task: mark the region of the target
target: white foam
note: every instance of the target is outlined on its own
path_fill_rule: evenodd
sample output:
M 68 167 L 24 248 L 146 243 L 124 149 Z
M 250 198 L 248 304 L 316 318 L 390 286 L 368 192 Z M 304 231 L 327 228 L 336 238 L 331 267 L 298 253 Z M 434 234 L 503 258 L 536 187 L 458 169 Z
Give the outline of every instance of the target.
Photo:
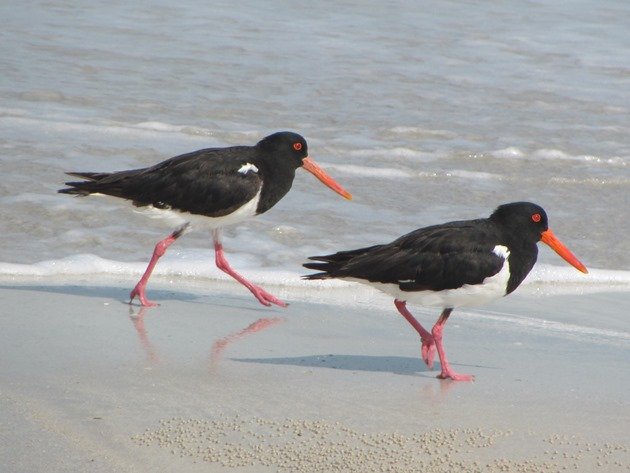
M 589 269 L 589 273 L 585 274 L 578 271 L 571 267 L 563 267 L 539 263 L 534 268 L 527 279 L 527 283 L 539 283 L 543 282 L 548 283 L 552 282 L 565 283 L 590 284 L 609 284 L 614 285 L 621 284 L 630 285 L 630 271 L 602 269 Z
M 580 154 L 574 155 L 561 150 L 546 148 L 538 149 L 531 153 L 527 153 L 516 147 L 508 147 L 503 149 L 497 150 L 490 153 L 491 156 L 496 158 L 513 159 L 554 160 L 577 161 L 602 165 L 608 165 L 616 167 L 624 167 L 628 165 L 628 157 L 618 156 L 605 157 L 593 155 L 584 155 Z
M 188 139 L 203 141 L 207 143 L 207 137 L 213 134 L 211 130 L 202 129 L 188 125 L 176 125 L 160 122 L 148 122 L 132 123 L 108 121 L 104 122 L 96 122 L 76 121 L 70 118 L 51 115 L 44 117 L 34 117 L 11 112 L 0 114 L 0 124 L 7 127 L 16 125 L 30 129 L 35 129 L 47 132 L 64 133 L 88 135 L 112 135 L 124 137 L 153 138 L 167 134 L 180 134 Z M 192 129 L 197 131 L 191 134 Z
M 609 291 L 614 292 L 621 292 L 630 291 L 630 271 L 589 268 L 589 274 L 584 274 L 571 267 L 561 267 L 543 264 L 537 264 L 518 290 L 524 293 L 545 295 L 564 294 L 583 294 Z
M 167 132 L 180 132 L 184 126 L 178 126 L 156 121 L 148 121 L 146 122 L 140 122 L 134 125 L 131 125 L 132 128 L 137 128 L 156 131 Z
M 59 259 L 42 261 L 31 264 L 0 262 L 0 276 L 45 277 L 104 274 L 119 275 L 140 275 L 144 270 L 148 262 L 124 262 L 107 259 L 91 254 L 78 254 Z M 582 292 L 619 291 L 630 291 L 630 271 L 599 269 L 590 269 L 588 274 L 581 273 L 574 269 L 542 264 L 537 264 L 518 290 L 529 289 L 537 290 L 541 287 L 564 289 L 570 294 L 574 289 Z M 239 271 L 247 272 L 248 276 L 273 284 L 315 288 L 346 287 L 351 283 L 336 280 L 302 281 L 301 275 L 308 273 L 307 269 L 280 267 L 267 267 L 254 255 L 230 252 L 228 257 L 233 267 Z M 227 279 L 214 265 L 214 252 L 210 249 L 187 249 L 168 253 L 161 259 L 154 272 L 155 276 L 171 276 L 176 275 L 187 278 Z
M 448 130 L 438 129 L 428 129 L 419 127 L 409 126 L 397 126 L 389 129 L 390 133 L 410 135 L 421 137 L 434 137 L 453 138 L 457 135 L 453 132 Z
M 524 155 L 523 151 L 515 147 L 509 147 L 499 150 L 495 151 L 491 153 L 492 156 L 498 158 L 522 158 Z
M 282 299 L 293 300 L 344 307 L 356 307 L 366 310 L 388 313 L 394 311 L 392 297 L 364 284 L 340 280 L 305 280 L 300 277 L 310 272 L 306 269 L 264 268 L 256 256 L 239 253 L 227 255 L 231 265 L 249 280 L 264 287 Z M 84 283 L 87 278 L 95 283 L 102 283 L 115 278 L 118 285 L 121 279 L 129 280 L 130 287 L 141 275 L 145 269 L 147 262 L 123 262 L 105 259 L 91 254 L 79 254 L 61 259 L 44 261 L 33 264 L 0 263 L 0 279 L 20 282 L 25 280 L 40 279 L 71 283 L 78 278 Z M 630 293 L 630 271 L 593 270 L 586 276 L 571 268 L 564 268 L 546 265 L 539 265 L 516 292 L 521 296 L 528 297 L 606 292 Z M 202 291 L 237 291 L 242 294 L 244 290 L 228 276 L 215 267 L 213 250 L 202 250 L 175 252 L 163 257 L 155 269 L 152 279 L 154 283 L 169 283 L 177 287 L 190 287 Z M 608 341 L 626 343 L 630 338 L 629 332 L 619 329 L 619 323 L 609 328 L 594 327 L 580 315 L 568 321 L 552 321 L 526 315 L 517 315 L 480 308 L 474 311 L 458 310 L 458 317 L 463 316 L 491 321 L 530 330 L 552 332 L 557 335 L 591 341 Z M 432 320 L 436 315 L 433 309 L 414 306 L 414 313 L 423 317 L 430 315 Z
M 345 174 L 364 177 L 372 177 L 392 179 L 407 178 L 411 178 L 416 174 L 409 172 L 392 168 L 381 168 L 364 166 L 341 164 L 321 163 L 326 169 L 338 171 Z
M 424 177 L 428 178 L 441 177 L 455 177 L 464 179 L 479 180 L 504 180 L 504 176 L 498 174 L 457 169 L 446 171 L 434 172 L 418 171 L 409 171 L 400 169 L 342 164 L 321 163 L 326 169 L 349 175 L 364 177 L 372 177 L 382 179 L 409 179 L 417 177 Z
M 483 180 L 502 180 L 505 178 L 501 175 L 492 173 L 455 169 L 446 173 L 447 176 L 459 177 L 464 179 Z
M 557 160 L 579 161 L 591 163 L 623 167 L 627 166 L 627 159 L 619 156 L 609 157 L 603 157 L 591 155 L 573 155 L 557 149 L 540 149 L 531 154 L 531 158 L 538 160 L 542 159 Z
M 439 157 L 433 153 L 425 152 L 403 147 L 395 147 L 393 148 L 377 148 L 352 150 L 346 153 L 354 157 L 378 157 L 389 158 L 396 157 L 427 161 L 433 161 Z

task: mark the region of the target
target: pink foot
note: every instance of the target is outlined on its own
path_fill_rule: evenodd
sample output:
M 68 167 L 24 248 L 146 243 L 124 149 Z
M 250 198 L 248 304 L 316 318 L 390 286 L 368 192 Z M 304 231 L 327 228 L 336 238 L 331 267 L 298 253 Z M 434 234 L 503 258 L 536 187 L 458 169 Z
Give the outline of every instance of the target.
M 441 373 L 436 378 L 443 379 L 451 379 L 455 381 L 474 381 L 474 375 L 460 374 L 454 372 L 449 369 L 445 370 L 443 369 Z
M 281 307 L 287 307 L 288 305 L 263 289 L 257 286 L 253 285 L 250 289 L 250 290 L 260 303 L 266 306 L 271 306 L 272 303 Z
M 151 301 L 146 298 L 145 291 L 145 287 L 139 283 L 130 293 L 130 299 L 129 304 L 131 304 L 136 296 L 138 297 L 142 306 L 147 307 L 154 307 L 159 305 L 157 302 Z
M 471 375 L 463 374 L 458 374 L 451 370 L 450 365 L 447 360 L 443 344 L 443 339 L 442 334 L 444 326 L 453 309 L 447 308 L 443 310 L 443 311 L 438 320 L 432 329 L 432 336 L 440 359 L 441 369 L 441 373 L 436 377 L 440 379 L 451 379 L 455 381 L 471 381 L 475 378 Z
M 134 298 L 138 297 L 142 306 L 147 307 L 152 307 L 160 305 L 147 299 L 145 293 L 145 289 L 152 272 L 160 257 L 164 255 L 168 247 L 173 243 L 184 233 L 189 226 L 189 223 L 186 223 L 178 228 L 167 237 L 156 244 L 153 254 L 143 276 L 131 292 L 129 304 L 131 304 Z
M 283 307 L 287 307 L 288 305 L 263 289 L 253 284 L 238 273 L 229 265 L 223 251 L 223 247 L 220 241 L 220 232 L 218 228 L 213 231 L 213 235 L 215 250 L 215 261 L 218 268 L 232 277 L 247 288 L 257 299 L 260 303 L 266 306 L 270 306 L 273 304 Z

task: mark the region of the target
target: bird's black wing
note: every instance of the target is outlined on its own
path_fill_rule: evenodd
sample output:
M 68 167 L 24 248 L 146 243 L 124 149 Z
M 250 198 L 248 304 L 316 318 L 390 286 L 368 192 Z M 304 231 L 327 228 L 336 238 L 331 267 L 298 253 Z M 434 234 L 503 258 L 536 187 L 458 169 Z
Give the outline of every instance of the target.
M 497 241 L 493 232 L 493 228 L 481 221 L 456 222 L 420 229 L 403 236 L 389 244 L 313 258 L 323 263 L 306 263 L 306 267 L 324 272 L 306 277 L 312 279 L 335 277 L 363 279 L 367 281 L 398 285 L 402 291 L 406 291 L 456 289 L 464 284 L 477 284 L 499 272 L 504 263 L 504 258 L 492 252 L 495 246 L 487 242 Z
M 137 206 L 153 205 L 159 208 L 169 208 L 214 217 L 227 215 L 252 199 L 261 188 L 262 181 L 256 167 L 246 165 L 253 164 L 254 152 L 252 147 L 238 146 L 239 147 L 203 149 L 172 158 L 151 167 L 112 173 L 69 173 L 87 179 L 89 181 L 65 183 L 71 188 L 59 190 L 60 192 L 84 195 L 95 193 L 101 193 L 131 200 Z

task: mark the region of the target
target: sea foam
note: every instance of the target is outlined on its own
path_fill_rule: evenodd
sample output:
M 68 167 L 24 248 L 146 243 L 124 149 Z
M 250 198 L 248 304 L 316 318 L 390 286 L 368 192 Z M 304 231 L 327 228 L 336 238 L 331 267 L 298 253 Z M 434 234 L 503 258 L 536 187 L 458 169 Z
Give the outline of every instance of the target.
M 101 275 L 124 276 L 140 276 L 145 269 L 147 262 L 123 262 L 104 258 L 91 254 L 78 254 L 59 259 L 47 260 L 31 264 L 0 262 L 0 277 L 39 277 L 90 276 L 97 278 Z M 588 274 L 582 274 L 575 269 L 543 264 L 539 264 L 532 271 L 519 289 L 557 293 L 617 291 L 630 291 L 630 271 L 599 269 L 590 269 Z M 155 268 L 154 275 L 168 277 L 177 276 L 186 279 L 229 280 L 229 278 L 214 266 L 213 251 L 205 249 L 201 250 L 188 250 L 166 255 Z M 323 287 L 347 287 L 349 283 L 341 281 L 310 281 L 306 283 L 300 277 L 309 271 L 284 268 L 261 267 L 261 263 L 255 256 L 242 253 L 229 254 L 231 265 L 247 275 L 250 279 L 277 285 L 286 285 L 294 287 L 315 287 L 319 285 Z

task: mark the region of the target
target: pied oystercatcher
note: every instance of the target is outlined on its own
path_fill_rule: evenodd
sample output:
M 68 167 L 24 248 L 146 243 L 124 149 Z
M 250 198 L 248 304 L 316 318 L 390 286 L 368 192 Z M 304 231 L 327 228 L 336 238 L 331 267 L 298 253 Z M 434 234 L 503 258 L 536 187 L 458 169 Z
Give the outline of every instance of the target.
M 396 308 L 420 335 L 422 342 L 422 358 L 431 369 L 436 348 L 441 364 L 439 379 L 472 380 L 473 376 L 455 373 L 449 366 L 442 343 L 443 327 L 454 308 L 481 304 L 509 294 L 521 284 L 536 262 L 538 250 L 537 242 L 542 240 L 579 271 L 587 273 L 586 267 L 559 241 L 548 227 L 547 215 L 541 206 L 527 202 L 516 202 L 499 206 L 489 218 L 453 222 L 421 228 L 397 239 L 391 243 L 308 258 L 320 262 L 303 264 L 307 268 L 322 271 L 303 277 L 310 279 L 342 278 L 368 284 L 394 297 Z M 406 308 L 406 302 L 442 307 L 442 313 L 429 333 Z
M 208 148 L 177 156 L 150 167 L 110 173 L 84 172 L 72 172 L 66 173 L 87 180 L 65 183 L 68 187 L 58 191 L 62 193 L 84 196 L 91 194 L 104 194 L 130 200 L 137 207 L 152 216 L 165 217 L 180 226 L 156 245 L 152 257 L 144 274 L 130 294 L 130 304 L 137 295 L 143 307 L 157 305 L 146 297 L 145 288 L 156 263 L 170 245 L 189 228 L 191 220 L 212 230 L 217 267 L 247 287 L 264 306 L 274 304 L 285 307 L 285 303 L 247 280 L 230 267 L 224 255 L 221 239 L 221 227 L 239 222 L 265 212 L 274 206 L 291 188 L 297 168 L 302 167 L 314 175 L 322 182 L 347 199 L 352 197 L 309 157 L 306 140 L 298 134 L 284 131 L 266 137 L 253 146 L 236 146 L 224 148 Z

